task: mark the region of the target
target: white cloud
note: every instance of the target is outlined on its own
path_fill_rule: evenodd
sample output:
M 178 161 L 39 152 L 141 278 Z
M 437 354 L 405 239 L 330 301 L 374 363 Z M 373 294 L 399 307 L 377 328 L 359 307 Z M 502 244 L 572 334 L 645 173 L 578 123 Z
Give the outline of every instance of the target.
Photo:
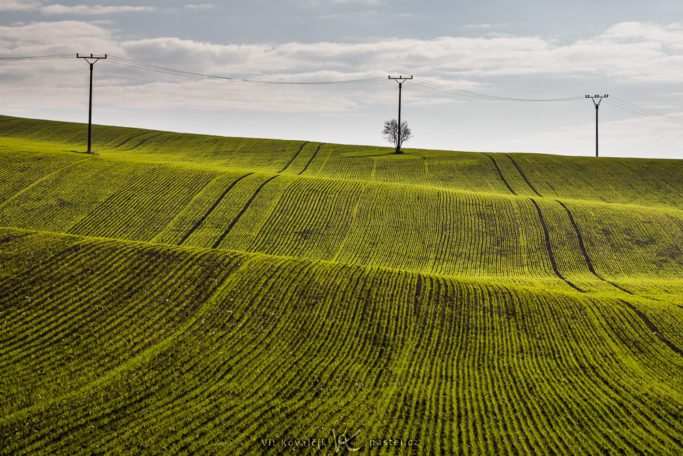
M 6 56 L 65 54 L 74 54 L 78 51 L 99 52 L 120 52 L 121 48 L 117 44 L 112 32 L 103 26 L 81 21 L 58 21 L 56 22 L 36 22 L 27 24 L 11 26 L 0 26 L 0 53 Z
M 647 117 L 645 118 L 631 118 L 616 120 L 605 120 L 600 123 L 600 156 L 625 156 L 647 158 L 659 157 L 680 158 L 680 126 L 657 118 Z M 493 150 L 500 151 L 548 153 L 547 152 L 575 155 L 580 151 L 589 156 L 594 153 L 595 124 L 590 122 L 586 124 L 554 128 L 543 132 L 504 139 L 497 138 L 492 144 Z M 604 112 L 603 117 L 609 114 L 601 108 Z M 612 110 L 610 117 L 615 116 Z
M 482 24 L 470 24 L 464 25 L 465 30 L 466 29 L 483 30 L 488 30 L 497 27 L 492 24 L 484 23 Z
M 17 0 L 0 0 L 0 11 L 12 11 L 35 10 L 41 6 L 40 2 L 35 1 Z
M 301 3 L 304 6 L 315 7 L 319 7 L 327 5 L 363 5 L 374 6 L 379 5 L 385 3 L 385 0 L 302 0 Z
M 146 6 L 122 6 L 86 5 L 72 5 L 50 4 L 39 7 L 41 13 L 48 15 L 64 15 L 68 14 L 79 15 L 101 15 L 136 12 L 152 12 L 156 11 L 156 7 Z
M 654 83 L 678 83 L 683 72 L 683 55 L 678 50 L 683 48 L 683 24 L 661 25 L 634 23 L 617 24 L 598 36 L 562 45 L 540 37 L 510 36 L 480 37 L 443 37 L 429 40 L 409 39 L 383 39 L 363 43 L 301 42 L 275 43 L 221 44 L 167 37 L 121 40 L 105 25 L 76 21 L 59 21 L 0 27 L 0 50 L 5 54 L 52 52 L 68 53 L 90 49 L 190 71 L 245 76 L 265 76 L 287 78 L 300 73 L 319 74 L 330 71 L 340 75 L 383 75 L 396 72 L 412 74 L 425 78 L 439 78 L 443 83 L 450 80 L 487 81 L 503 76 L 522 76 L 566 78 L 612 78 L 631 84 Z
M 550 75 L 565 77 L 607 76 L 631 83 L 656 82 L 678 82 L 683 71 L 683 56 L 678 50 L 683 44 L 683 26 L 642 26 L 635 40 L 633 28 L 618 25 L 593 38 L 564 45 L 557 45 L 549 40 L 538 37 L 501 36 L 484 38 L 446 37 L 429 40 L 405 39 L 387 39 L 363 43 L 302 43 L 222 45 L 170 38 L 157 38 L 126 42 L 125 47 L 134 55 L 157 58 L 182 65 L 188 64 L 201 65 L 212 70 L 262 72 L 295 71 L 298 67 L 307 70 L 325 68 L 350 71 L 403 71 L 425 76 L 448 76 L 452 78 L 485 78 L 501 76 Z
M 663 25 L 631 22 L 614 25 L 596 36 L 566 44 L 536 36 L 444 37 L 429 40 L 388 38 L 358 43 L 316 42 L 222 44 L 169 37 L 123 39 L 111 24 L 80 21 L 56 21 L 0 26 L 0 56 L 90 53 L 103 53 L 193 72 L 283 81 L 318 81 L 377 77 L 385 80 L 387 73 L 415 74 L 417 80 L 436 82 L 456 89 L 523 97 L 581 95 L 597 81 L 601 84 L 599 91 L 611 91 L 614 85 L 656 89 L 679 83 L 683 68 L 683 24 Z M 100 102 L 120 111 L 154 109 L 248 112 L 255 116 L 276 113 L 343 113 L 348 116 L 374 109 L 394 112 L 395 88 L 381 81 L 375 85 L 320 87 L 271 86 L 189 79 L 120 66 L 108 61 L 98 64 L 96 72 L 97 97 Z M 81 106 L 87 70 L 75 58 L 71 61 L 0 62 L 0 97 L 9 112 L 23 113 L 26 106 Z M 549 128 L 547 134 L 523 134 L 506 142 L 489 140 L 490 149 L 555 151 L 590 147 L 590 126 L 583 128 Z M 612 145 L 605 143 L 605 150 L 630 147 L 628 142 L 645 145 L 650 140 L 670 150 L 676 146 L 676 131 L 656 119 L 619 124 L 605 124 L 605 137 L 621 138 Z M 481 103 L 451 96 L 413 84 L 404 94 L 410 107 L 423 108 L 423 112 L 447 112 L 452 103 Z M 489 104 L 481 112 L 513 112 L 515 108 Z M 675 105 L 658 108 L 668 113 L 676 109 Z
M 190 3 L 188 4 L 184 4 L 183 7 L 184 9 L 197 10 L 205 10 L 214 8 L 215 6 L 214 4 L 210 3 L 194 4 Z
M 157 7 L 145 6 L 137 6 L 113 5 L 109 6 L 103 5 L 68 5 L 47 3 L 43 1 L 9 0 L 0 0 L 0 11 L 36 11 L 46 15 L 64 15 L 68 14 L 79 15 L 102 15 L 123 13 L 136 12 L 152 12 L 157 10 Z M 201 8 L 206 8 L 208 4 L 202 5 L 186 5 L 190 7 Z

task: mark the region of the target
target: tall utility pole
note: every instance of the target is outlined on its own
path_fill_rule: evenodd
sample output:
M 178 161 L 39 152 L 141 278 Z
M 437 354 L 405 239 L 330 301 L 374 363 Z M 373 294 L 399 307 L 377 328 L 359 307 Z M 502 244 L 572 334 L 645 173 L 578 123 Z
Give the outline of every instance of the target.
M 81 55 L 77 53 L 77 57 L 85 60 L 89 64 L 90 70 L 89 102 L 88 130 L 88 140 L 87 153 L 91 153 L 92 125 L 92 104 L 93 82 L 93 73 L 94 65 L 99 60 L 108 58 L 106 53 L 104 56 L 95 56 L 91 53 L 89 56 L 85 55 Z
M 609 94 L 599 95 L 585 95 L 585 98 L 592 100 L 595 107 L 595 141 L 596 159 L 599 155 L 599 140 L 598 123 L 599 107 L 601 103 L 603 98 L 608 98 Z
M 389 80 L 395 80 L 398 84 L 399 88 L 398 109 L 398 130 L 396 150 L 395 153 L 401 153 L 400 146 L 401 148 L 401 101 L 402 87 L 403 83 L 407 80 L 412 80 L 413 76 L 408 77 L 404 77 L 401 75 L 398 77 L 387 76 Z

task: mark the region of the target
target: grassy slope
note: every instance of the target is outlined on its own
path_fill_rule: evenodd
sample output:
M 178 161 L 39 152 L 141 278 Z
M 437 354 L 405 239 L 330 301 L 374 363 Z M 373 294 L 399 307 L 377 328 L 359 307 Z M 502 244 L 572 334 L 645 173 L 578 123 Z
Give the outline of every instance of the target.
M 293 142 L 204 137 L 108 127 L 96 128 L 97 158 L 78 154 L 83 126 L 0 117 L 0 227 L 0 247 L 3 332 L 0 338 L 3 401 L 0 434 L 9 452 L 91 452 L 96 444 L 108 451 L 134 446 L 158 453 L 165 449 L 231 454 L 262 451 L 258 438 L 327 436 L 331 427 L 355 429 L 367 450 L 371 436 L 421 438 L 419 453 L 579 453 L 610 452 L 675 454 L 681 450 L 682 358 L 681 239 L 683 170 L 679 161 L 611 159 L 416 151 L 399 158 L 382 149 Z

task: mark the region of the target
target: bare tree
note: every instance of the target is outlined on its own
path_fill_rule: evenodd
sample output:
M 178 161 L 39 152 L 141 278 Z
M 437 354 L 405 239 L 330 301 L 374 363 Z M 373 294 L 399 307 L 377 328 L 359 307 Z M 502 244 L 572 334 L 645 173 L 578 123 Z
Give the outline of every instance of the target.
M 401 121 L 401 127 L 399 133 L 398 123 L 396 119 L 392 119 L 385 122 L 384 124 L 383 135 L 387 141 L 395 145 L 396 149 L 395 153 L 402 154 L 401 147 L 404 142 L 411 138 L 412 133 L 406 121 Z

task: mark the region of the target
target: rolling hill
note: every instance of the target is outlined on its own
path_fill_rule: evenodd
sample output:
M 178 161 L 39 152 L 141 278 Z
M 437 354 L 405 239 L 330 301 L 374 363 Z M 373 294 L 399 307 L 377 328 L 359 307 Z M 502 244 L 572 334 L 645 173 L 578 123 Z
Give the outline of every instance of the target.
M 359 448 L 360 454 L 681 454 L 683 446 L 683 161 L 414 150 L 396 156 L 387 148 L 195 135 L 104 126 L 95 127 L 94 155 L 82 154 L 83 125 L 0 116 L 0 398 L 0 454 L 335 454 Z

